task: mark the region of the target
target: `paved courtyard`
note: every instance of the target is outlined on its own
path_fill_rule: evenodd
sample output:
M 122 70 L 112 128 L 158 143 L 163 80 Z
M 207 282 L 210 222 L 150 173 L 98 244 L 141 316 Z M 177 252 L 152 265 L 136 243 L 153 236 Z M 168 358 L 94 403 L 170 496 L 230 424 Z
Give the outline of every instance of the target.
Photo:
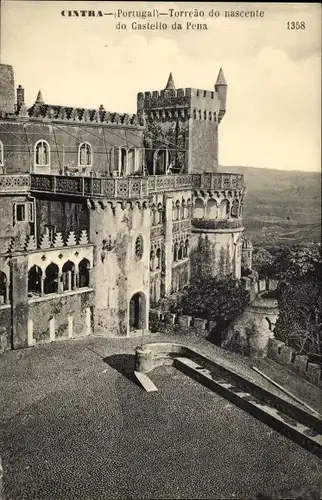
M 197 498 L 238 499 L 255 498 L 258 493 L 278 489 L 291 488 L 317 481 L 321 463 L 316 457 L 178 371 L 171 367 L 157 368 L 150 377 L 159 389 L 157 393 L 145 393 L 131 378 L 134 362 L 134 350 L 140 339 L 120 339 L 88 338 L 83 340 L 58 343 L 0 355 L 1 425 L 0 449 L 4 470 L 6 500 L 95 499 L 182 499 Z M 225 353 L 227 363 L 234 364 L 234 356 Z M 220 356 L 220 350 L 213 347 L 214 355 Z

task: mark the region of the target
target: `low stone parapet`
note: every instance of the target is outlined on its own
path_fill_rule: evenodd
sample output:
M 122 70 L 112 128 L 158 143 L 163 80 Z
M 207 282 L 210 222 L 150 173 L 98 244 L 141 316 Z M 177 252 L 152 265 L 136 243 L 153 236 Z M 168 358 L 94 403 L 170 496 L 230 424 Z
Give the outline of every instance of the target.
M 285 343 L 274 338 L 268 340 L 268 346 L 267 357 L 280 364 L 303 377 L 306 380 L 318 386 L 322 386 L 321 371 L 321 363 L 317 363 L 309 362 L 308 356 L 304 355 L 297 355 L 293 349 L 285 345 Z
M 157 309 L 152 309 L 149 313 L 150 330 L 153 332 L 159 332 L 178 335 L 190 335 L 202 337 L 206 337 L 215 329 L 216 323 L 215 321 L 209 321 L 205 319 L 182 314 L 176 314 L 168 312 L 163 312 Z

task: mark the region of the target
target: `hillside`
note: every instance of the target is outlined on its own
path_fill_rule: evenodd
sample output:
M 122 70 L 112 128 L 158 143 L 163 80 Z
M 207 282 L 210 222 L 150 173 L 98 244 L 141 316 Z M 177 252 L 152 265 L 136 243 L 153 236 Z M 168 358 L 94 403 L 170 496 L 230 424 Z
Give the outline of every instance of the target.
M 218 171 L 244 174 L 246 193 L 244 204 L 244 210 L 245 230 L 254 243 L 262 244 L 267 243 L 287 244 L 305 242 L 321 241 L 321 174 L 317 172 L 286 171 L 251 167 L 223 166 Z

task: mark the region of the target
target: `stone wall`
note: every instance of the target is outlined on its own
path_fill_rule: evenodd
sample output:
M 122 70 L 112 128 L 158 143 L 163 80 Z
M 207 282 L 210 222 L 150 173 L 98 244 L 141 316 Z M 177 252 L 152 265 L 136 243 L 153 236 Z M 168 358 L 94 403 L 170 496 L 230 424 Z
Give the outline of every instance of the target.
M 321 363 L 312 362 L 309 356 L 303 355 L 297 355 L 294 350 L 283 342 L 273 338 L 268 340 L 268 348 L 267 357 L 296 373 L 297 373 L 308 381 L 318 386 L 322 386 L 321 369 Z
M 29 299 L 28 330 L 28 346 L 32 346 L 40 343 L 45 343 L 90 335 L 93 331 L 93 292 L 89 291 L 87 292 L 71 293 L 68 295 L 58 296 L 57 294 L 51 298 L 50 297 L 33 299 Z
M 162 312 L 157 309 L 150 309 L 149 318 L 150 330 L 153 332 L 161 332 L 169 334 L 184 335 L 192 335 L 205 338 L 213 331 L 216 325 L 216 322 L 200 318 L 193 318 L 192 316 L 180 314 L 176 314 L 169 312 Z
M 4 164 L 6 173 L 18 173 L 34 171 L 34 146 L 38 140 L 47 140 L 50 147 L 50 171 L 57 174 L 62 173 L 63 168 L 78 169 L 78 148 L 81 142 L 87 142 L 92 145 L 93 157 L 93 171 L 101 175 L 110 175 L 118 165 L 117 151 L 114 147 L 125 147 L 129 145 L 135 148 L 142 148 L 142 129 L 133 127 L 123 127 L 119 125 L 96 124 L 75 122 L 67 124 L 38 122 L 25 120 L 20 122 L 19 119 L 11 122 L 6 122 L 2 131 L 0 123 L 0 139 L 3 143 L 4 153 Z M 48 168 L 44 167 L 42 172 L 38 166 L 38 173 L 48 173 Z M 28 137 L 28 144 L 21 138 Z
M 279 314 L 277 298 L 273 296 L 278 284 L 276 280 L 255 280 L 253 281 L 249 278 L 242 278 L 242 282 L 246 290 L 250 290 L 250 302 L 244 313 L 231 323 L 223 334 L 221 347 L 231 351 L 237 352 L 246 356 L 255 357 L 265 357 L 267 353 L 269 339 L 274 337 L 274 329 Z

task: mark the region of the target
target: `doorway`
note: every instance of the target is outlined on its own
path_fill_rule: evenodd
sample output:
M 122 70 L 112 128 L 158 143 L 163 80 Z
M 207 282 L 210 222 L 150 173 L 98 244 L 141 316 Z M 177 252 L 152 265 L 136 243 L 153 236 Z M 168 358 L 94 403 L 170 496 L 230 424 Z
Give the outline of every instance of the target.
M 130 301 L 129 314 L 129 322 L 130 330 L 142 329 L 146 329 L 146 302 L 145 295 L 141 292 L 140 292 L 133 295 Z

